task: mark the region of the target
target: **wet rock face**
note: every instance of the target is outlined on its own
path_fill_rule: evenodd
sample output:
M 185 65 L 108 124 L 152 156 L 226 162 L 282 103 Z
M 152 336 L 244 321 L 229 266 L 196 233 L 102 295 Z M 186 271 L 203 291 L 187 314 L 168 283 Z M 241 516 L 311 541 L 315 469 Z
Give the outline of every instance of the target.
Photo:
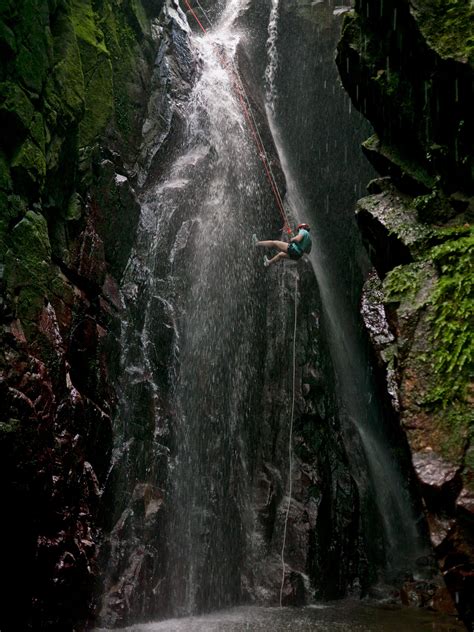
M 460 25 L 470 23 L 469 8 L 464 2 L 454 2 L 451 10 L 447 12 L 441 3 L 388 1 L 378 7 L 372 0 L 361 0 L 355 3 L 355 11 L 347 16 L 338 50 L 338 64 L 343 82 L 357 106 L 372 123 L 383 145 L 392 156 L 393 169 L 402 166 L 403 178 L 413 178 L 429 188 L 429 181 L 439 177 L 448 190 L 463 189 L 471 177 L 472 154 L 468 138 L 472 138 L 472 122 L 467 115 L 472 97 L 472 84 L 471 77 L 473 61 L 472 47 L 463 36 Z M 433 35 L 439 28 L 439 36 Z
M 99 477 L 103 476 L 109 456 L 111 433 L 110 408 L 105 401 L 93 401 L 79 392 L 72 384 L 62 345 L 56 345 L 57 363 L 54 367 L 40 360 L 37 351 L 32 354 L 25 340 L 12 331 L 3 335 L 2 382 L 1 442 L 3 495 L 4 509 L 9 511 L 9 518 L 2 530 L 4 568 L 9 574 L 9 581 L 5 588 L 5 605 L 2 616 L 5 629 L 15 629 L 19 622 L 34 629 L 46 624 L 52 629 L 71 629 L 78 621 L 87 619 L 95 581 L 97 549 L 97 511 L 100 499 Z M 70 608 L 70 594 L 77 596 L 76 608 Z M 50 331 L 59 343 L 61 336 L 57 327 Z
M 200 78 L 182 22 L 173 18 L 157 55 L 141 153 L 139 181 L 144 183 L 141 225 L 122 289 L 129 325 L 123 348 L 122 406 L 114 424 L 117 441 L 105 494 L 111 507 L 101 558 L 106 575 L 100 620 L 107 625 L 126 625 L 139 619 L 176 615 L 174 608 L 189 607 L 182 595 L 196 587 L 189 576 L 174 569 L 192 554 L 201 572 L 192 608 L 207 610 L 243 600 L 278 605 L 282 578 L 281 553 L 287 510 L 288 516 L 282 603 L 301 606 L 315 596 L 338 598 L 352 588 L 356 595 L 365 594 L 371 581 L 356 486 L 350 472 L 342 442 L 333 390 L 334 377 L 321 330 L 318 291 L 312 270 L 303 262 L 297 271 L 279 266 L 267 271 L 259 266 L 255 255 L 242 297 L 228 297 L 226 302 L 242 301 L 241 321 L 224 306 L 221 293 L 229 293 L 221 269 L 229 260 L 223 255 L 208 286 L 200 285 L 201 269 L 194 242 L 207 215 L 197 204 L 206 193 L 199 183 L 212 174 L 217 156 L 212 146 L 201 147 L 202 134 L 193 140 L 192 164 L 195 177 L 188 185 L 188 173 L 182 170 L 191 156 L 182 155 L 186 132 L 180 113 L 194 81 Z M 276 234 L 281 226 L 266 180 L 260 176 L 262 214 L 246 208 L 245 225 L 256 225 L 257 234 Z M 292 499 L 289 507 L 289 427 L 292 392 L 291 388 L 294 284 L 299 283 L 292 480 Z M 267 143 L 270 137 L 256 77 L 250 73 L 249 51 L 243 47 L 237 51 L 245 84 L 252 87 L 252 103 L 260 133 Z M 222 357 L 206 349 L 206 327 L 220 332 L 219 318 L 227 319 L 232 333 L 225 348 L 217 338 L 214 342 Z M 186 482 L 191 491 L 176 488 L 180 465 L 176 455 L 193 463 L 196 476 Z M 190 436 L 181 427 L 180 411 L 190 390 L 195 394 L 185 422 L 195 428 Z M 197 335 L 202 344 L 186 357 L 186 339 Z M 204 302 L 194 303 L 201 291 L 205 299 L 219 299 L 213 314 Z M 190 325 L 201 309 L 206 322 L 196 332 Z M 187 374 L 186 391 L 177 399 L 178 377 Z M 153 207 L 162 189 L 170 189 L 164 205 Z M 251 360 L 244 354 L 241 366 L 233 366 L 242 349 L 251 349 Z M 155 226 L 159 214 L 159 233 L 149 240 L 149 226 Z M 230 403 L 243 397 L 237 417 Z M 195 530 L 193 539 L 183 531 L 182 523 Z M 222 416 L 221 398 L 230 411 Z M 164 98 L 163 87 L 169 89 L 172 99 Z M 171 131 L 162 145 L 163 130 Z M 184 444 L 191 443 L 190 452 L 183 451 Z M 173 176 L 169 181 L 163 178 L 169 170 Z M 157 258 L 146 256 L 156 248 Z M 283 177 L 274 166 L 279 183 Z M 188 500 L 183 509 L 181 495 Z
M 266 403 L 258 430 L 261 437 L 257 455 L 253 504 L 257 517 L 248 567 L 245 571 L 245 598 L 274 606 L 281 599 L 283 605 L 302 605 L 316 598 L 336 599 L 345 595 L 352 587 L 355 594 L 365 594 L 370 583 L 357 488 L 350 472 L 342 440 L 331 384 L 334 379 L 326 350 L 320 321 L 321 307 L 312 270 L 308 264 L 300 264 L 297 274 L 276 270 L 269 279 L 273 286 L 277 276 L 282 291 L 275 288 L 271 308 L 267 313 L 267 328 L 272 344 L 267 353 L 263 396 Z M 287 346 L 292 337 L 295 283 L 297 283 L 298 319 L 295 361 L 295 405 L 292 442 L 291 499 L 289 503 L 290 477 L 289 451 L 292 389 L 287 387 L 292 371 L 292 350 Z M 285 532 L 284 574 L 281 557 Z M 285 406 L 280 400 L 285 392 L 287 400 Z
M 379 6 L 369 0 L 357 2 L 354 12 L 346 18 L 338 52 L 338 64 L 343 82 L 356 105 L 372 122 L 377 134 L 364 143 L 364 151 L 382 177 L 369 184 L 370 195 L 357 203 L 357 221 L 379 279 L 374 276 L 366 283 L 362 310 L 390 390 L 396 392 L 401 422 L 411 446 L 414 466 L 424 501 L 433 545 L 450 593 L 466 625 L 472 625 L 472 576 L 474 560 L 471 505 L 474 475 L 472 455 L 472 384 L 469 366 L 472 361 L 472 343 L 463 335 L 466 319 L 472 319 L 471 289 L 473 242 L 471 223 L 473 213 L 472 148 L 465 144 L 465 115 L 472 102 L 472 51 L 459 29 L 468 6 L 461 2 L 453 2 L 452 11 L 442 11 L 439 3 L 391 2 Z M 447 607 L 445 595 L 433 598 L 442 610 Z M 440 34 L 434 38 L 434 21 Z
M 0 622 L 2 629 L 78 629 L 95 610 L 102 485 L 108 471 L 112 445 L 111 419 L 117 402 L 114 390 L 120 305 L 117 290 L 138 218 L 133 169 L 137 149 L 131 140 L 141 129 L 154 46 L 150 27 L 151 8 L 132 1 L 111 8 L 106 2 L 96 14 L 90 3 L 3 2 L 0 11 L 0 48 L 2 52 L 0 120 L 5 133 L 0 151 L 0 358 L 1 372 L 0 453 L 4 494 L 1 542 L 4 573 L 10 579 L 5 587 Z

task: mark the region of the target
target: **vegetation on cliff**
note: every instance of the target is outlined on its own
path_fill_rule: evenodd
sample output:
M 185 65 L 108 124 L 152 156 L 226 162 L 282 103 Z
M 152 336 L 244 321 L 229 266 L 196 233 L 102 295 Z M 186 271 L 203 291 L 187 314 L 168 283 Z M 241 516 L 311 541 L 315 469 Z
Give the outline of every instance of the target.
M 118 326 L 116 289 L 137 220 L 137 203 L 126 175 L 134 159 L 146 105 L 147 78 L 151 73 L 154 45 L 151 35 L 151 21 L 163 4 L 128 0 L 4 0 L 0 7 L 0 125 L 3 133 L 0 148 L 0 356 L 2 408 L 0 414 L 0 456 L 5 503 L 2 507 L 10 522 L 2 527 L 2 560 L 9 580 L 0 617 L 1 629 L 69 629 L 90 615 L 96 567 L 98 533 L 96 529 L 99 484 L 107 469 L 111 443 L 110 420 L 115 398 L 111 384 L 114 333 Z
M 474 496 L 474 427 L 472 415 L 474 348 L 472 336 L 473 315 L 473 268 L 474 158 L 472 153 L 473 6 L 463 0 L 390 0 L 382 4 L 369 0 L 356 0 L 355 10 L 346 16 L 337 59 L 341 77 L 354 102 L 373 124 L 376 134 L 363 145 L 368 158 L 383 177 L 369 184 L 370 196 L 358 201 L 357 219 L 376 270 L 383 281 L 385 311 L 397 341 L 392 352 L 400 393 L 400 417 L 410 442 L 432 532 L 432 536 L 449 589 L 458 594 L 459 610 L 466 622 L 472 621 L 469 574 L 474 566 L 474 548 L 468 535 Z M 438 488 L 432 473 L 451 467 L 450 487 L 441 476 Z M 450 528 L 437 538 L 441 519 L 450 519 Z M 422 465 L 431 460 L 431 470 Z

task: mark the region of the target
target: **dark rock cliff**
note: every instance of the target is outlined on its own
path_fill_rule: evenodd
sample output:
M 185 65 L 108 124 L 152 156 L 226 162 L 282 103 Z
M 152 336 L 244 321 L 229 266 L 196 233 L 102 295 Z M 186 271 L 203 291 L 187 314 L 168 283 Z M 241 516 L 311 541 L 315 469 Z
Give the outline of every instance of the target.
M 5 0 L 0 7 L 0 124 L 3 132 L 0 153 L 0 395 L 0 457 L 4 519 L 0 536 L 4 583 L 0 623 L 2 630 L 80 630 L 97 615 L 101 593 L 103 622 L 117 624 L 169 612 L 167 549 L 173 542 L 172 476 L 169 470 L 181 439 L 173 423 L 171 384 L 176 327 L 171 302 L 183 313 L 184 291 L 192 285 L 195 208 L 167 217 L 158 246 L 172 258 L 157 258 L 154 282 L 139 255 L 132 261 L 137 277 L 123 281 L 141 211 L 137 193 L 165 174 L 185 124 L 178 114 L 199 72 L 174 0 L 164 13 L 162 0 Z M 210 498 L 208 522 L 224 507 L 231 507 L 239 523 L 252 525 L 227 555 L 238 572 L 225 600 L 213 594 L 212 578 L 198 596 L 203 610 L 243 599 L 276 604 L 281 576 L 280 553 L 287 509 L 289 416 L 292 393 L 290 342 L 292 338 L 294 287 L 298 280 L 298 327 L 292 500 L 288 517 L 284 603 L 300 604 L 314 596 L 336 599 L 350 591 L 363 596 L 376 580 L 376 567 L 368 561 L 370 511 L 362 503 L 341 437 L 334 371 L 327 352 L 317 285 L 308 265 L 297 270 L 272 270 L 268 277 L 255 265 L 248 290 L 258 308 L 252 332 L 236 321 L 232 351 L 245 336 L 257 360 L 247 387 L 250 404 L 241 416 L 248 470 L 230 478 L 224 499 Z M 379 136 L 366 149 L 392 178 L 375 184 L 374 195 L 359 216 L 372 240 L 374 261 L 381 277 L 400 264 L 408 264 L 400 273 L 420 280 L 414 301 L 411 285 L 387 274 L 386 301 L 399 343 L 383 328 L 384 353 L 402 387 L 394 395 L 401 404 L 410 439 L 421 453 L 415 462 L 424 490 L 435 542 L 453 593 L 459 592 L 464 613 L 472 560 L 469 539 L 472 502 L 469 485 L 471 451 L 466 421 L 465 360 L 451 367 L 443 354 L 433 368 L 422 355 L 423 371 L 408 372 L 414 353 L 437 326 L 427 312 L 445 320 L 438 302 L 428 303 L 429 291 L 454 292 L 452 285 L 441 283 L 446 266 L 456 266 L 464 287 L 466 276 L 458 263 L 469 255 L 469 232 L 459 214 L 468 210 L 467 145 L 468 117 L 460 118 L 459 103 L 466 98 L 465 61 L 455 52 L 454 98 L 434 83 L 431 109 L 448 117 L 450 128 L 463 131 L 455 142 L 431 127 L 429 169 L 420 158 L 427 145 L 421 131 L 412 155 L 399 157 L 398 142 L 406 123 L 384 135 L 387 117 L 377 123 L 376 95 L 372 97 L 374 126 Z M 360 74 L 359 86 L 372 84 L 356 35 L 357 17 L 346 22 L 347 64 Z M 250 51 L 242 49 L 238 56 L 264 138 L 269 140 L 258 76 L 251 76 Z M 426 404 L 419 395 L 420 376 L 434 378 L 447 369 L 461 380 L 448 391 L 457 397 L 446 400 L 446 389 Z M 256 231 L 277 236 L 279 224 L 266 184 L 261 188 Z M 403 231 L 393 229 L 382 205 L 397 196 L 415 206 L 414 231 L 403 210 Z M 160 352 L 138 375 L 134 362 L 145 333 Z M 132 322 L 129 374 L 122 375 L 120 337 L 125 322 Z M 447 442 L 444 419 L 449 414 L 459 421 L 454 444 Z M 235 507 L 245 485 L 250 498 L 247 517 Z M 218 578 L 228 574 L 221 561 L 209 558 L 206 564 Z M 216 455 L 224 442 L 216 433 L 215 445 L 198 445 L 203 454 Z M 432 214 L 441 223 L 447 208 L 452 227 L 439 229 L 428 223 Z M 443 58 L 452 54 L 453 41 L 447 30 L 442 50 Z M 270 6 L 259 2 L 255 10 L 264 26 Z M 203 4 L 214 18 L 224 3 L 210 1 Z M 215 151 L 200 157 L 207 169 L 216 161 Z M 200 545 L 206 555 L 213 545 L 208 532 Z M 430 423 L 439 419 L 434 447 Z M 149 299 L 151 316 L 145 326 L 144 306 Z M 219 378 L 231 375 L 225 361 Z M 360 106 L 359 90 L 354 83 L 353 97 Z M 243 448 L 230 446 L 231 460 Z M 426 22 L 426 41 L 434 36 Z M 120 393 L 127 410 L 118 407 Z M 428 266 L 428 245 L 434 261 Z
M 154 301 L 151 327 L 162 354 L 153 370 L 161 393 L 156 399 L 150 377 L 120 382 L 120 332 L 125 317 L 133 320 L 137 338 L 143 324 L 143 293 L 138 300 L 118 290 L 129 258 L 140 212 L 137 192 L 164 171 L 173 152 L 167 138 L 178 138 L 183 121 L 176 115 L 194 80 L 186 33 L 162 9 L 163 2 L 102 0 L 12 1 L 3 2 L 0 11 L 0 122 L 3 133 L 0 154 L 0 268 L 1 368 L 0 455 L 4 519 L 0 538 L 4 578 L 0 627 L 5 630 L 47 629 L 64 631 L 82 628 L 96 616 L 100 594 L 104 592 L 103 619 L 112 624 L 167 612 L 166 547 L 170 544 L 168 459 L 176 441 L 167 404 L 174 327 L 165 302 Z M 299 330 L 304 337 L 297 345 L 294 485 L 288 525 L 285 603 L 302 603 L 315 592 L 328 597 L 342 596 L 351 583 L 364 591 L 370 582 L 357 491 L 340 442 L 336 406 L 327 387 L 334 379 L 319 329 L 317 288 L 310 270 L 303 270 L 299 293 L 314 296 L 300 307 Z M 259 320 L 275 337 L 275 348 L 265 348 L 270 339 L 253 332 L 262 366 L 261 378 L 252 385 L 251 397 L 260 416 L 246 417 L 250 456 L 254 538 L 238 554 L 248 553 L 233 598 L 276 603 L 281 574 L 279 557 L 286 508 L 291 357 L 288 352 L 292 312 L 293 284 L 298 274 L 276 274 L 268 287 L 268 305 L 263 303 Z M 163 245 L 169 251 L 187 218 L 173 217 Z M 117 404 L 121 387 L 133 421 L 127 428 Z M 279 219 L 265 220 L 258 230 L 276 235 Z M 202 597 L 204 608 L 220 604 L 211 593 Z M 175 256 L 185 252 L 186 240 L 180 231 Z M 274 312 L 270 302 L 273 293 L 280 297 Z M 267 140 L 270 134 L 261 119 L 261 132 Z M 220 3 L 208 3 L 211 17 Z M 263 118 L 262 100 L 253 104 Z M 148 279 L 136 277 L 141 289 Z M 333 555 L 341 547 L 345 557 Z M 168 8 L 177 15 L 172 0 Z M 242 64 L 249 64 L 242 50 Z
M 127 258 L 139 211 L 133 187 L 134 167 L 147 99 L 148 81 L 155 56 L 151 24 L 161 2 L 65 0 L 5 1 L 0 6 L 0 124 L 2 131 L 0 154 L 0 363 L 1 369 L 0 452 L 3 516 L 0 539 L 3 579 L 0 627 L 5 630 L 44 629 L 70 630 L 89 618 L 94 608 L 93 595 L 97 571 L 98 516 L 101 488 L 109 466 L 112 434 L 111 420 L 116 399 L 112 385 L 116 368 L 119 301 L 117 287 Z
M 369 184 L 369 196 L 358 201 L 357 219 L 375 270 L 366 285 L 363 302 L 364 316 L 409 443 L 430 529 L 431 539 L 447 586 L 463 620 L 471 626 L 474 565 L 474 482 L 472 397 L 473 339 L 473 240 L 472 226 L 474 181 L 472 148 L 473 10 L 468 2 L 409 1 L 395 0 L 382 3 L 360 0 L 345 20 L 337 58 L 341 78 L 356 107 L 370 120 L 376 133 L 362 147 L 381 177 Z
M 116 419 L 116 449 L 105 493 L 112 499 L 103 551 L 107 577 L 100 620 L 106 625 L 122 625 L 141 619 L 187 613 L 186 592 L 195 589 L 193 613 L 243 601 L 277 605 L 283 568 L 281 558 L 289 489 L 289 430 L 292 396 L 292 352 L 295 286 L 298 282 L 293 479 L 292 500 L 288 518 L 283 603 L 299 605 L 317 597 L 343 597 L 352 586 L 355 594 L 365 594 L 377 571 L 369 566 L 361 503 L 341 438 L 339 414 L 334 393 L 336 381 L 325 344 L 318 288 L 310 266 L 266 271 L 251 251 L 249 268 L 238 262 L 231 242 L 221 245 L 220 261 L 211 284 L 200 284 L 198 227 L 205 219 L 206 194 L 201 181 L 213 183 L 226 149 L 213 147 L 213 130 L 201 129 L 195 137 L 186 136 L 197 124 L 185 126 L 186 100 L 203 69 L 194 65 L 196 51 L 180 25 L 176 23 L 155 68 L 150 104 L 157 103 L 160 82 L 169 81 L 175 107 L 164 111 L 174 140 L 155 160 L 145 160 L 142 221 L 122 289 L 130 328 L 123 340 L 123 405 Z M 252 225 L 259 235 L 280 235 L 281 223 L 260 163 L 236 167 L 237 173 L 262 182 L 245 212 L 245 240 Z M 259 72 L 253 65 L 254 52 L 247 40 L 238 50 L 238 59 L 258 125 L 283 191 L 283 180 L 266 121 Z M 186 357 L 186 332 L 197 312 L 195 295 L 206 323 L 198 329 L 201 345 L 192 358 Z M 222 322 L 228 322 L 230 336 L 219 354 L 208 359 L 206 328 L 215 332 L 214 347 L 221 350 Z M 236 297 L 228 296 L 229 279 L 221 269 L 232 260 L 232 277 L 243 277 Z M 179 489 L 180 459 L 192 461 L 195 476 Z M 199 579 L 196 589 L 186 571 L 186 560 L 194 556 Z M 260 3 L 253 6 L 261 20 L 260 44 L 270 8 Z M 179 410 L 193 394 L 193 406 L 182 430 Z M 234 188 L 226 190 L 233 217 L 241 210 Z M 193 179 L 189 179 L 186 142 L 193 146 Z M 187 375 L 186 391 L 177 398 L 179 375 Z M 198 531 L 193 540 L 180 524 L 185 521 Z M 163 189 L 171 190 L 165 204 L 157 205 Z M 150 240 L 150 225 L 160 225 L 160 232 Z M 233 141 L 237 148 L 246 141 L 246 132 Z M 144 139 L 145 154 L 153 155 L 152 144 Z M 192 440 L 192 454 L 183 451 L 183 445 Z M 197 528 L 192 521 L 195 513 L 202 516 Z M 221 398 L 226 403 L 224 416 L 218 406 Z M 237 417 L 232 405 L 233 400 L 239 402 Z M 241 17 L 252 23 L 253 13 Z M 217 302 L 213 312 L 207 304 Z

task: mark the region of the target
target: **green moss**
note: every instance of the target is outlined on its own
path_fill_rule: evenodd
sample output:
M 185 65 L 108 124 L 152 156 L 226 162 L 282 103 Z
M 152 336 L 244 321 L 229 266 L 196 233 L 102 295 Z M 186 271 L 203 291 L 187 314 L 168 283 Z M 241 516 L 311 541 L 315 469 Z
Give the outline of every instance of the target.
M 21 430 L 21 422 L 17 419 L 10 419 L 6 422 L 0 422 L 0 435 L 9 435 L 17 433 Z
M 446 456 L 458 462 L 462 457 L 467 442 L 474 434 L 471 405 L 474 358 L 474 338 L 472 334 L 474 323 L 474 236 L 472 228 L 467 225 L 433 230 L 432 239 L 437 245 L 430 247 L 424 254 L 424 259 L 411 264 L 397 267 L 388 273 L 383 285 L 386 304 L 398 304 L 397 311 L 399 319 L 403 319 L 405 329 L 418 328 L 416 335 L 426 340 L 427 350 L 409 361 L 423 384 L 423 390 L 419 396 L 420 404 L 429 410 L 439 437 L 439 450 Z M 400 338 L 399 345 L 404 343 Z M 424 315 L 420 321 L 420 314 Z
M 79 128 L 79 142 L 81 147 L 93 144 L 104 130 L 113 112 L 113 99 L 112 68 L 103 33 L 97 22 L 90 0 L 72 0 L 71 4 L 73 25 L 78 40 L 84 78 L 85 96 L 85 113 Z
M 84 47 L 81 47 L 81 54 L 83 61 L 86 89 L 86 94 L 85 99 L 86 105 L 84 117 L 79 126 L 79 142 L 80 146 L 85 146 L 93 144 L 104 131 L 107 124 L 110 120 L 113 110 L 113 98 L 112 71 L 109 58 L 101 57 L 99 60 L 92 51 L 84 52 Z
M 13 229 L 11 243 L 17 252 L 23 255 L 26 262 L 30 262 L 32 268 L 39 261 L 49 261 L 51 256 L 51 251 L 46 220 L 42 214 L 32 211 L 28 211 L 25 216 Z
M 34 108 L 29 98 L 23 89 L 12 81 L 8 81 L 0 84 L 0 119 L 5 127 L 2 131 L 2 134 L 22 135 L 26 135 L 34 115 Z M 21 138 L 15 138 L 16 142 L 21 141 Z M 14 126 L 13 130 L 8 129 L 9 126 Z
M 428 194 L 416 197 L 413 201 L 413 205 L 416 210 L 420 221 L 432 224 L 438 222 L 447 223 L 445 222 L 455 215 L 455 212 L 444 193 L 440 190 L 435 188 Z
M 40 112 L 36 112 L 33 118 L 31 126 L 29 131 L 31 138 L 41 151 L 44 155 L 45 149 L 46 140 L 45 133 L 45 129 L 43 117 Z
M 49 76 L 46 88 L 46 100 L 49 124 L 54 127 L 58 121 L 62 127 L 66 128 L 73 123 L 77 123 L 82 118 L 84 110 L 85 90 L 81 59 L 77 39 L 70 12 L 67 7 L 62 7 L 57 13 L 52 27 L 53 41 L 53 69 Z
M 453 58 L 459 61 L 467 61 L 474 64 L 474 4 L 468 0 L 432 0 L 428 2 L 418 3 L 415 12 L 420 30 L 430 45 L 442 58 Z
M 11 224 L 16 220 L 18 221 L 27 211 L 24 200 L 20 196 L 4 193 L 0 193 L 0 205 L 1 210 L 0 217 L 0 254 L 3 254 L 7 248 L 6 240 L 9 236 Z
M 32 285 L 43 289 L 47 283 L 47 271 L 49 267 L 51 255 L 51 246 L 49 240 L 46 221 L 42 215 L 29 210 L 25 216 L 13 229 L 9 241 L 9 249 L 6 254 L 6 261 L 5 276 L 7 284 L 14 294 L 19 287 Z
M 0 20 L 0 52 L 6 51 L 7 53 L 12 54 L 16 53 L 17 49 L 14 32 L 7 26 L 3 20 Z
M 38 287 L 33 285 L 23 287 L 18 290 L 16 301 L 16 315 L 22 323 L 23 329 L 28 338 L 36 328 L 36 325 L 44 305 L 44 292 Z
M 439 447 L 440 451 L 443 455 L 456 461 L 460 458 L 462 458 L 466 448 L 466 444 L 474 438 L 474 425 L 472 419 L 472 407 L 465 402 L 455 401 L 436 415 L 436 422 L 437 428 L 442 432 L 442 440 Z M 474 469 L 474 463 L 469 464 L 466 460 L 465 465 Z
M 133 15 L 137 22 L 142 33 L 149 33 L 150 29 L 150 23 L 143 7 L 140 0 L 130 0 L 130 5 Z
M 474 232 L 471 228 L 468 234 L 455 239 L 451 239 L 433 248 L 430 253 L 430 257 L 438 269 L 440 276 L 431 298 L 433 309 L 432 323 L 434 340 L 433 359 L 437 382 L 430 395 L 430 401 L 438 403 L 444 407 L 453 400 L 466 398 L 472 385 L 474 361 L 474 339 L 472 332 L 474 321 Z
M 377 134 L 374 134 L 361 144 L 363 148 L 376 167 L 377 171 L 388 172 L 387 168 L 383 169 L 383 163 L 379 165 L 380 161 L 370 157 L 373 153 L 381 158 L 383 162 L 388 163 L 394 166 L 399 170 L 400 174 L 404 174 L 429 189 L 433 188 L 437 181 L 428 173 L 420 163 L 402 152 L 400 148 L 394 145 L 390 145 L 386 142 L 382 143 Z
M 413 122 L 415 114 L 412 101 L 412 88 L 409 82 L 400 74 L 394 70 L 379 69 L 376 76 L 372 78 L 381 94 L 380 99 L 385 103 L 390 104 L 391 109 L 396 109 L 401 117 L 408 122 Z
M 12 182 L 10 173 L 9 164 L 3 152 L 0 151 L 0 190 L 6 191 L 10 191 L 12 187 Z
M 38 146 L 29 138 L 20 146 L 11 163 L 11 171 L 15 183 L 23 193 L 28 193 L 32 191 L 39 192 L 43 184 L 46 173 L 46 159 L 44 154 Z
M 68 203 L 66 215 L 66 219 L 70 221 L 74 221 L 80 219 L 82 215 L 82 206 L 80 198 L 78 194 L 74 193 L 71 197 Z
M 434 271 L 432 266 L 428 263 L 423 261 L 396 267 L 388 273 L 384 281 L 383 288 L 386 303 L 400 303 L 403 311 L 405 304 L 409 310 L 415 310 L 426 305 L 430 298 L 431 290 L 433 286 Z
M 139 2 L 135 2 L 128 13 L 132 15 L 132 22 L 136 27 L 133 29 L 125 14 L 111 11 L 105 13 L 102 26 L 111 58 L 113 69 L 114 101 L 115 121 L 117 128 L 125 138 L 134 133 L 134 122 L 137 115 L 136 104 L 131 101 L 127 87 L 130 83 L 130 79 L 136 72 L 136 52 L 138 37 L 149 30 L 149 23 Z M 141 18 L 137 19 L 137 11 Z
M 27 88 L 38 95 L 42 92 L 43 84 L 48 72 L 50 64 L 50 55 L 51 39 L 49 31 L 49 8 L 47 2 L 39 2 L 35 0 L 22 0 L 21 8 L 17 15 L 17 21 L 15 25 L 15 31 L 17 42 L 17 54 L 14 60 L 16 74 Z
M 46 220 L 41 214 L 29 210 L 23 219 L 14 227 L 9 240 L 9 248 L 5 255 L 5 277 L 7 288 L 12 294 L 17 296 L 16 315 L 21 321 L 28 336 L 36 326 L 37 320 L 44 303 L 44 298 L 47 294 L 52 272 L 51 267 L 51 249 Z
M 471 444 L 469 449 L 467 450 L 465 458 L 465 463 L 466 467 L 472 472 L 474 472 L 474 443 L 473 445 L 474 438 L 471 432 Z M 474 492 L 474 480 L 472 480 L 467 482 L 467 486 Z
M 87 44 L 108 56 L 108 51 L 106 47 L 102 31 L 98 26 L 96 22 L 96 16 L 90 0 L 70 0 L 70 4 L 72 13 L 72 21 L 77 38 L 82 42 Z

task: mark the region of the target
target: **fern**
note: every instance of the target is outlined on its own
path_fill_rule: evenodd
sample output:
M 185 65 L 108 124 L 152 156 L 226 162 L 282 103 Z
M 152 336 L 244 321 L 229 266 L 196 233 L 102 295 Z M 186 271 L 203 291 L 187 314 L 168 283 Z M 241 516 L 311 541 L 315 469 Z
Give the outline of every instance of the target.
M 455 399 L 464 399 L 467 395 L 470 383 L 474 361 L 474 233 L 472 229 L 457 239 L 451 239 L 433 248 L 430 255 L 439 272 L 440 276 L 431 297 L 433 312 L 430 319 L 433 325 L 434 339 L 434 367 L 437 378 L 437 385 L 430 397 L 431 401 L 441 403 L 443 407 Z

